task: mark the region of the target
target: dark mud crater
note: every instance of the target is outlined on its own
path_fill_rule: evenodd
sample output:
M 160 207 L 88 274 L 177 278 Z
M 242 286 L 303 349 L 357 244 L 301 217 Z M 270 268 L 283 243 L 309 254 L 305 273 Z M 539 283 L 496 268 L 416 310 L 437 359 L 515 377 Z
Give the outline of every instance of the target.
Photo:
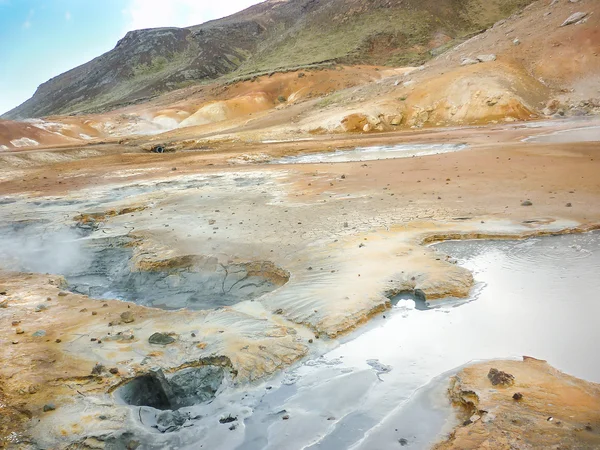
M 172 310 L 186 308 L 194 310 L 211 309 L 235 304 L 242 301 L 255 299 L 285 284 L 289 279 L 289 273 L 267 261 L 221 263 L 217 257 L 193 255 L 163 260 L 148 260 L 137 258 L 137 263 L 134 262 L 134 249 L 131 242 L 122 238 L 88 240 L 82 248 L 83 263 L 64 274 L 72 292 L 87 295 L 94 298 L 115 298 L 146 306 Z

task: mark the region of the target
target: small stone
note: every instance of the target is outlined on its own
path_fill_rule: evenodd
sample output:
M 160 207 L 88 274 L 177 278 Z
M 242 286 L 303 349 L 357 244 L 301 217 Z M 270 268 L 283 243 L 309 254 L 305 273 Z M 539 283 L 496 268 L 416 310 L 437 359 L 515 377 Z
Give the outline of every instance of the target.
M 91 372 L 92 375 L 101 375 L 104 370 L 105 372 L 105 368 L 102 364 L 98 363 L 94 366 L 94 367 Z
M 16 340 L 13 340 L 12 343 L 14 345 L 18 344 L 20 342 Z
M 8 306 L 8 299 L 1 301 L 0 304 L 0 308 L 7 308 Z
M 515 401 L 520 401 L 523 397 L 524 396 L 520 393 L 519 392 L 515 393 L 512 397 Z
M 60 297 L 64 297 L 70 294 L 67 292 L 62 291 L 58 293 L 58 296 Z
M 36 305 L 35 312 L 39 312 L 43 311 L 47 309 L 47 306 L 43 304 Z
M 89 310 L 86 308 L 81 309 L 79 312 L 82 313 L 86 312 Z
M 287 414 L 286 414 L 282 416 L 282 420 L 289 420 L 290 418 L 291 417 Z
M 24 334 L 24 330 L 20 328 L 16 328 L 15 331 L 15 332 L 17 335 Z
M 194 337 L 192 338 L 196 337 L 196 334 L 192 332 L 191 335 L 191 337 Z
M 91 314 L 92 316 L 96 316 L 97 314 L 96 310 L 95 312 L 94 310 Z
M 401 446 L 405 446 L 408 445 L 408 440 L 404 438 L 402 438 L 397 441 L 399 442 Z
M 111 374 L 116 375 L 120 372 L 119 371 L 118 368 L 110 368 L 109 371 Z
M 326 420 L 331 421 L 336 420 L 335 417 L 331 416 Z
M 39 389 L 37 385 L 30 385 L 28 388 L 28 393 L 33 395 L 33 394 L 37 393 Z
M 498 385 L 509 386 L 514 384 L 514 376 L 494 368 L 491 368 L 488 374 L 488 378 L 494 386 Z
M 102 305 L 103 308 L 108 307 L 108 303 L 107 305 L 106 303 Z
M 209 225 L 213 225 L 216 224 L 216 220 L 212 219 L 211 219 L 208 221 Z
M 531 206 L 534 204 L 531 201 L 527 200 L 523 202 L 522 201 L 521 206 L 526 206 L 524 207 Z
M 121 320 L 125 323 L 130 323 L 134 322 L 134 320 L 133 313 L 130 311 L 125 311 L 127 312 L 123 312 L 120 316 Z
M 572 202 L 571 204 L 570 202 L 566 204 L 566 207 L 572 207 Z
M 164 333 L 158 333 L 158 332 L 151 335 L 148 340 L 150 344 L 161 345 L 168 345 L 174 342 L 175 342 L 175 338 Z
M 12 321 L 12 326 L 16 326 L 20 324 L 22 322 L 18 320 Z
M 52 298 L 51 297 L 47 297 L 46 301 L 52 301 Z
M 109 418 L 105 415 L 101 415 L 97 418 L 99 418 L 99 420 L 106 420 Z
M 229 423 L 233 422 L 237 420 L 237 417 L 235 417 L 229 414 L 227 417 L 221 417 L 219 420 L 220 423 L 223 424 Z
M 54 411 L 56 408 L 54 404 L 50 403 L 45 405 L 44 404 L 43 411 L 45 412 Z
M 60 339 L 56 339 L 55 341 L 56 343 L 60 343 L 63 341 Z
M 44 330 L 38 330 L 32 334 L 32 336 L 37 337 L 44 337 L 46 335 L 46 331 Z
M 310 339 L 309 338 L 308 343 L 312 344 L 313 343 L 313 339 Z

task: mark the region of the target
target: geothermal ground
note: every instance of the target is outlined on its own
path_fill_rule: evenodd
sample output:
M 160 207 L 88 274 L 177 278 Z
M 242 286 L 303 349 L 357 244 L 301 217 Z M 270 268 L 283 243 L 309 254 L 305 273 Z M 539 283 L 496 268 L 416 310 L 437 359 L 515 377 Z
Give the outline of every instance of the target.
M 0 122 L 0 447 L 19 449 L 395 449 L 600 449 L 600 358 L 597 353 L 600 280 L 600 57 L 600 4 L 591 0 L 538 2 L 437 54 L 424 66 L 400 68 L 359 65 L 321 64 L 188 86 L 110 111 Z
M 599 386 L 562 375 L 543 363 L 494 361 L 483 365 L 512 373 L 516 380 L 506 395 L 521 392 L 523 401 L 505 400 L 476 369 L 452 370 L 470 361 L 533 355 L 588 381 L 599 382 L 600 361 L 594 356 L 600 246 L 594 230 L 600 223 L 600 164 L 597 119 L 568 120 L 469 128 L 265 143 L 225 143 L 208 151 L 114 154 L 17 169 L 5 166 L 1 212 L 3 273 L 1 277 L 4 362 L 1 371 L 4 438 L 7 444 L 40 448 L 85 447 L 198 448 L 199 442 L 207 448 L 427 448 L 442 440 L 441 448 L 476 448 L 460 442 L 514 443 L 523 429 L 511 422 L 508 436 L 500 417 L 515 416 L 529 431 L 553 415 L 554 443 L 572 442 L 587 449 L 600 443 Z M 539 399 L 557 389 L 579 389 L 549 407 Z M 431 247 L 429 243 L 459 239 L 495 239 L 465 246 L 451 243 Z M 454 413 L 445 391 L 455 373 L 452 401 L 467 405 Z M 538 437 L 526 435 L 522 442 L 542 448 Z M 467 390 L 477 401 L 459 402 Z M 73 149 L 57 149 L 52 154 L 70 153 Z M 527 239 L 521 243 L 496 239 Z

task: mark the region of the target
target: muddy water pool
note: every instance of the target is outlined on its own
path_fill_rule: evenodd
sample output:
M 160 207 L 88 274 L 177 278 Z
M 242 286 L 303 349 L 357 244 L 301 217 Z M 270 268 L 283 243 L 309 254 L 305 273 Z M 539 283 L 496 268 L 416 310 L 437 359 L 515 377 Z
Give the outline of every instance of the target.
M 359 147 L 351 150 L 338 150 L 331 152 L 324 152 L 285 157 L 272 161 L 273 164 L 295 164 L 318 163 L 332 163 L 347 162 L 366 161 L 424 156 L 460 151 L 469 147 L 465 144 L 397 144 L 399 145 L 363 147 Z

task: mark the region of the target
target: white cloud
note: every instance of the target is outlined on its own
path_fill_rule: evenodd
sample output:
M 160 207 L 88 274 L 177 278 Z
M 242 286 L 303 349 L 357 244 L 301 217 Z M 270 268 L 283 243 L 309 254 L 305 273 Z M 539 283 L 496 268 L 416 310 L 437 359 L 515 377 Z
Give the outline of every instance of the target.
M 122 11 L 126 17 L 127 31 L 138 29 L 158 27 L 183 27 L 200 24 L 207 21 L 227 16 L 265 0 L 155 0 L 130 0 L 129 6 Z
M 66 21 L 70 21 L 72 17 L 71 13 L 69 12 L 71 11 L 66 11 L 65 15 L 65 19 Z

